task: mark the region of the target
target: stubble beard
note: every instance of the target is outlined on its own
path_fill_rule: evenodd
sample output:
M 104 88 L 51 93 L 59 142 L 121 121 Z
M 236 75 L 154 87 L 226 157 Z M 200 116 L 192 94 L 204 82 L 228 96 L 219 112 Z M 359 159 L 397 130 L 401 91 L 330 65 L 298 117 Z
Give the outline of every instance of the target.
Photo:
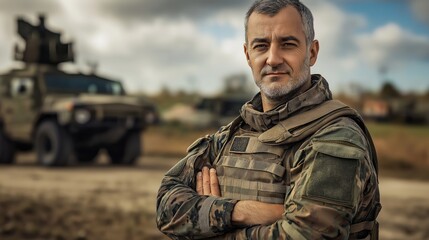
M 305 60 L 303 65 L 300 70 L 300 74 L 295 78 L 290 79 L 290 80 L 283 84 L 272 83 L 272 82 L 267 83 L 263 83 L 262 79 L 256 81 L 256 85 L 259 87 L 262 94 L 269 99 L 278 101 L 286 97 L 290 94 L 294 93 L 299 89 L 307 82 L 310 77 L 310 59 L 308 56 Z M 279 80 L 274 78 L 271 80 L 275 82 Z

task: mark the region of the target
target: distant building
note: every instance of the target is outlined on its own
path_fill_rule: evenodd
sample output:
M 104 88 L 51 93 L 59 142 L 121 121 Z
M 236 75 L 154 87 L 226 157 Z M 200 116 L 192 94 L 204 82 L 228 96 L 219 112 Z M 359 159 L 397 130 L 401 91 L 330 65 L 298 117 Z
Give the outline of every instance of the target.
M 410 98 L 402 97 L 386 99 L 373 98 L 364 100 L 362 104 L 362 114 L 364 118 L 379 121 L 399 122 L 403 123 L 416 124 L 429 124 L 429 100 L 425 100 L 420 98 L 414 97 Z
M 376 120 L 386 120 L 388 119 L 390 115 L 390 111 L 389 104 L 386 100 L 376 99 L 368 99 L 363 102 L 362 111 L 362 115 L 363 113 L 364 117 Z

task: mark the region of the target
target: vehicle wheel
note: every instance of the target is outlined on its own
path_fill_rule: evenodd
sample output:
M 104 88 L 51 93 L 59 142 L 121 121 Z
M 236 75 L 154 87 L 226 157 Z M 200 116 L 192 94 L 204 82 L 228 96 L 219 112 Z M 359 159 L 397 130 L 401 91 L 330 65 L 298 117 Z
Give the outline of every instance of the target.
M 127 134 L 122 140 L 115 144 L 110 146 L 106 149 L 113 164 L 119 164 L 130 165 L 135 163 L 141 153 L 141 143 L 140 132 L 131 132 Z
M 88 163 L 89 163 L 93 162 L 98 154 L 99 150 L 99 148 L 80 148 L 75 150 L 76 157 L 79 162 Z
M 36 137 L 36 144 L 35 144 L 37 156 L 39 163 L 45 166 L 62 166 L 66 165 L 71 162 L 74 153 L 72 141 L 68 133 L 56 123 L 53 121 L 46 121 L 41 123 L 37 130 Z
M 15 154 L 15 147 L 13 143 L 8 139 L 7 138 L 1 130 L 0 132 L 0 164 L 9 164 L 13 163 Z

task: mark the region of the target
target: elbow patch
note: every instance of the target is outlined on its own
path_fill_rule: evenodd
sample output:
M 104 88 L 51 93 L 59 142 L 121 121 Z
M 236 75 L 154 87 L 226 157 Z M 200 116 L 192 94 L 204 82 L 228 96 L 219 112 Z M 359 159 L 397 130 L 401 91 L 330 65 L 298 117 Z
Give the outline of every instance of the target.
M 303 196 L 309 199 L 324 202 L 331 203 L 347 207 L 353 207 L 355 190 L 356 188 L 356 176 L 359 163 L 359 159 L 364 158 L 365 152 L 359 148 L 334 142 L 319 142 L 315 141 L 313 144 L 313 148 L 316 152 L 315 158 L 310 170 L 310 175 L 306 184 Z

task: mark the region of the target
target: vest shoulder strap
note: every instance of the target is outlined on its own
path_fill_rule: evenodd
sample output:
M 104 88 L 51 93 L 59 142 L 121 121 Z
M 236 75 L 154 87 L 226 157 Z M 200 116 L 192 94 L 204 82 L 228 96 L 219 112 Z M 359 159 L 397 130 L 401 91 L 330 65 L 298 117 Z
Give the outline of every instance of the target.
M 320 127 L 333 120 L 341 116 L 350 115 L 357 115 L 356 111 L 339 101 L 335 100 L 330 100 L 324 102 L 316 107 L 307 111 L 298 114 L 281 121 L 276 125 L 259 136 L 259 141 L 269 144 L 282 144 L 300 141 L 301 140 L 317 131 Z
M 264 143 L 272 145 L 280 145 L 298 142 L 314 134 L 319 129 L 340 117 L 349 117 L 357 123 L 366 137 L 369 145 L 369 149 L 374 166 L 378 174 L 378 163 L 375 148 L 369 132 L 357 111 L 337 100 L 329 100 L 322 103 L 314 108 L 281 121 L 276 125 L 260 135 L 257 139 Z

